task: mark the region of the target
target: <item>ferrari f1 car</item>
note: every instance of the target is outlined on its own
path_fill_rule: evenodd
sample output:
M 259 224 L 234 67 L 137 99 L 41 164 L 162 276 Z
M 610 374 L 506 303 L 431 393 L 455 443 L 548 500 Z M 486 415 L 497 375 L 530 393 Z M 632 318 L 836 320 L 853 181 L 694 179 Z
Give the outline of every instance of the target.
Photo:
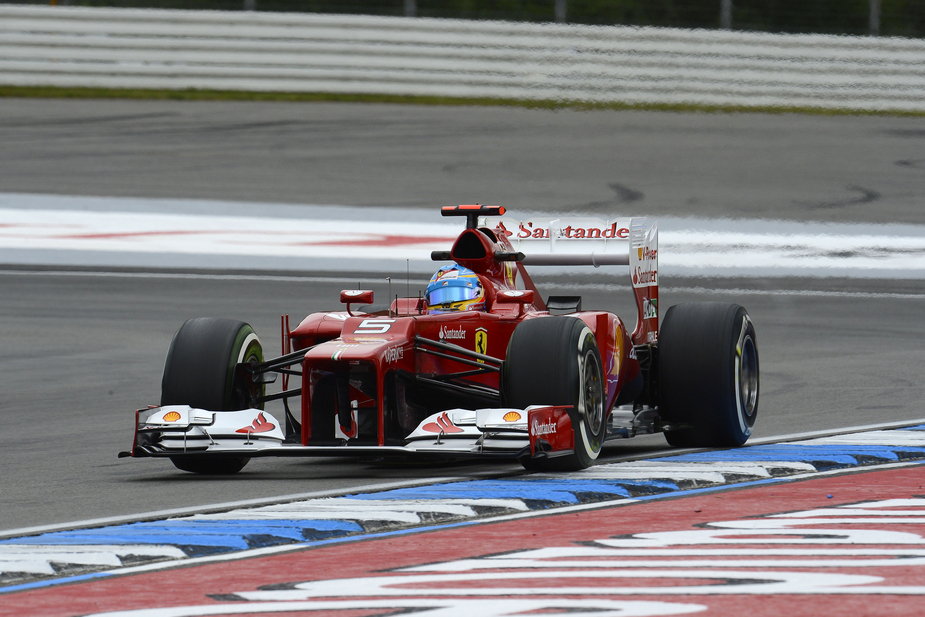
M 423 297 L 393 298 L 380 310 L 374 310 L 372 290 L 345 290 L 340 293 L 341 310 L 311 314 L 294 328 L 282 317 L 283 355 L 268 360 L 257 336 L 249 324 L 225 318 L 195 318 L 181 325 L 170 346 L 163 375 L 160 406 L 137 410 L 133 448 L 120 456 L 168 457 L 180 470 L 208 474 L 234 474 L 258 456 L 376 456 L 489 457 L 516 459 L 529 469 L 574 470 L 593 465 L 606 441 L 662 431 L 672 446 L 739 446 L 749 438 L 758 410 L 759 368 L 755 329 L 745 309 L 735 304 L 702 303 L 671 306 L 659 328 L 657 222 L 645 219 L 606 221 L 595 219 L 518 220 L 507 218 L 503 207 L 474 205 L 442 208 L 443 216 L 464 216 L 467 223 L 450 250 L 433 252 L 432 260 L 450 262 L 435 274 Z M 631 333 L 619 317 L 604 310 L 582 310 L 580 296 L 542 297 L 527 272 L 525 265 L 628 265 L 637 307 L 636 326 Z M 263 409 L 276 401 L 283 407 L 275 417 Z M 269 394 L 266 386 L 279 380 L 282 387 Z

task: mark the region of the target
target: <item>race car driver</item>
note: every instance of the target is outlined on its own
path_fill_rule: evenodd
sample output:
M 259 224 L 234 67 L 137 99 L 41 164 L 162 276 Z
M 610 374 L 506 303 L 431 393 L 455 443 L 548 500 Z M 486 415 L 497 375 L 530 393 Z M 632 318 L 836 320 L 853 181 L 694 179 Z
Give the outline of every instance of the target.
M 485 291 L 477 274 L 469 269 L 455 264 L 440 268 L 429 281 L 425 294 L 426 309 L 428 314 L 434 314 L 458 311 L 485 311 Z

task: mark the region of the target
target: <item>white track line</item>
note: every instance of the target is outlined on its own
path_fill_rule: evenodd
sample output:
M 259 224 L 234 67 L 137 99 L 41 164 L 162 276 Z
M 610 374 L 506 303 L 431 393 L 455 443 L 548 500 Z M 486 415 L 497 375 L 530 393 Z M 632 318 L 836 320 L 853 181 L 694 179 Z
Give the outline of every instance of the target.
M 94 270 L 37 270 L 25 269 L 21 270 L 5 269 L 0 269 L 0 275 L 37 277 L 42 276 L 48 276 L 102 278 L 128 278 L 151 279 L 184 280 L 254 281 L 293 282 L 320 283 L 356 283 L 358 276 L 346 274 L 342 276 L 307 276 L 285 275 L 194 273 L 150 272 L 116 271 Z M 365 275 L 364 279 L 370 281 L 385 281 L 385 278 L 375 275 Z M 408 282 L 417 285 L 426 285 L 429 281 L 425 279 L 412 279 Z M 405 279 L 400 280 L 396 278 L 392 280 L 395 284 L 406 283 Z
M 49 532 L 75 529 L 199 514 L 210 512 L 221 512 L 239 508 L 269 506 L 302 500 L 341 496 L 350 493 L 374 492 L 409 487 L 476 479 L 480 476 L 431 478 L 359 486 L 297 494 L 188 507 L 96 519 L 10 530 L 0 532 L 0 538 L 26 536 Z M 829 430 L 774 436 L 749 441 L 749 445 L 784 442 L 870 431 L 901 428 L 925 423 L 924 419 L 849 427 Z M 697 449 L 665 449 L 647 453 L 617 458 L 607 463 L 629 462 L 701 451 Z M 605 503 L 620 503 L 626 500 L 618 500 Z M 598 504 L 585 504 L 589 506 L 604 507 Z M 520 475 L 516 472 L 509 475 Z
M 0 269 L 0 276 L 18 276 L 37 277 L 48 276 L 102 278 L 134 278 L 145 279 L 288 282 L 357 284 L 357 276 L 347 275 L 329 277 L 246 274 L 146 272 L 91 270 L 22 270 Z M 759 289 L 676 286 L 663 284 L 660 288 L 674 293 L 707 294 L 712 295 L 721 294 L 763 296 L 838 297 L 851 298 L 925 299 L 925 293 L 856 292 L 797 289 Z M 585 290 L 611 292 L 628 292 L 633 289 L 628 285 L 601 283 L 572 283 L 544 282 L 542 276 L 534 276 L 541 290 Z M 400 285 L 406 283 L 418 286 L 426 285 L 428 281 L 424 279 L 394 279 L 393 283 Z M 364 283 L 383 283 L 385 279 L 375 275 L 367 274 L 362 277 Z

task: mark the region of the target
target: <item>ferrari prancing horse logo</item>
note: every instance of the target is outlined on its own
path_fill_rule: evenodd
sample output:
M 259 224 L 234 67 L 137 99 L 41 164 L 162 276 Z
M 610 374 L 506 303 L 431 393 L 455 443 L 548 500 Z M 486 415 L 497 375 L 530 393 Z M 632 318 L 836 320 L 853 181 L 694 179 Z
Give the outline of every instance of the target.
M 475 351 L 480 354 L 487 355 L 487 330 L 483 328 L 477 328 L 475 335 Z M 478 360 L 479 363 L 483 362 L 483 360 Z

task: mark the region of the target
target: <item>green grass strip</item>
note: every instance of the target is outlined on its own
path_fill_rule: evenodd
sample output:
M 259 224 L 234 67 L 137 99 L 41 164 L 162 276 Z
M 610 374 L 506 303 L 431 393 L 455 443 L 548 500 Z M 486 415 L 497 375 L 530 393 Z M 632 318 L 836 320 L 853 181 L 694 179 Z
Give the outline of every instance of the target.
M 96 88 L 84 87 L 50 87 L 0 86 L 0 97 L 39 98 L 106 99 L 209 101 L 340 102 L 456 106 L 484 106 L 558 110 L 562 109 L 583 110 L 630 110 L 674 112 L 800 114 L 831 116 L 847 115 L 924 117 L 925 111 L 844 109 L 834 109 L 806 106 L 765 106 L 606 102 L 592 102 L 577 100 L 530 100 L 487 98 L 330 93 L 266 92 L 194 89 L 177 90 Z

